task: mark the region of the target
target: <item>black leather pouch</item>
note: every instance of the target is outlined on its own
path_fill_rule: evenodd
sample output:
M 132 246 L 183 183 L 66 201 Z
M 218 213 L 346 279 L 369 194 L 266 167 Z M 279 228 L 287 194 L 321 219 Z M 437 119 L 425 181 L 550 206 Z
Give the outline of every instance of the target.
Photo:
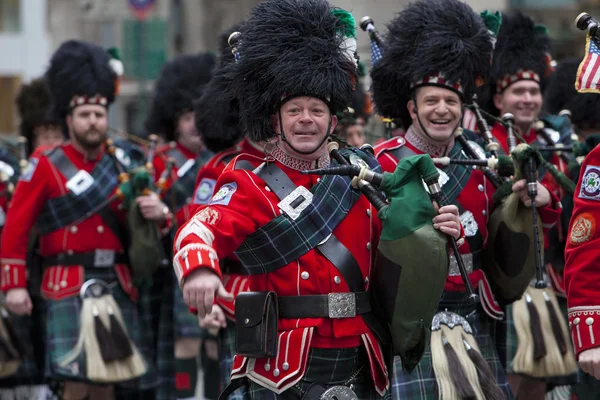
M 276 292 L 244 292 L 239 294 L 236 299 L 235 305 L 236 327 L 236 354 L 243 356 L 255 358 L 273 357 L 277 355 L 278 309 Z

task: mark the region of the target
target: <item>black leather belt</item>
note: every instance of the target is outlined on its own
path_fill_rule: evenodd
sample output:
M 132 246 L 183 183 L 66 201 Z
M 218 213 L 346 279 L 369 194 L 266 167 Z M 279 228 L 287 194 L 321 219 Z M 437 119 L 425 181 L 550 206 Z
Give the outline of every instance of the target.
M 52 266 L 82 265 L 86 267 L 90 267 L 105 268 L 114 266 L 116 264 L 129 264 L 128 256 L 124 253 L 118 253 L 113 250 L 102 250 L 100 249 L 93 252 L 77 253 L 72 254 L 62 253 L 53 256 L 43 257 L 42 263 L 42 267 L 46 268 Z
M 371 311 L 370 296 L 369 292 L 364 291 L 362 292 L 332 293 L 325 295 L 283 296 L 278 296 L 279 317 L 285 319 L 308 318 L 350 318 L 358 315 L 367 313 Z
M 248 272 L 240 262 L 235 260 L 225 259 L 222 263 L 221 269 L 223 274 L 232 275 L 248 275 Z

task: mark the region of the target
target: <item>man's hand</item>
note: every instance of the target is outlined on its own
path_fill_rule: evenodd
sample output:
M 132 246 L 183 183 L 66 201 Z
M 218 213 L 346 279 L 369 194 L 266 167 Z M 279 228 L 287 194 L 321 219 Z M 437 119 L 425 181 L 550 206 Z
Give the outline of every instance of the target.
M 460 239 L 461 229 L 461 224 L 459 216 L 459 212 L 457 206 L 453 205 L 449 205 L 439 208 L 438 203 L 433 202 L 434 209 L 440 214 L 432 219 L 433 227 L 448 235 L 449 235 L 456 239 Z
M 16 288 L 8 291 L 6 295 L 6 306 L 8 310 L 17 315 L 31 315 L 32 309 L 32 302 L 27 290 L 23 288 Z
M 233 295 L 227 292 L 220 279 L 213 271 L 207 268 L 200 268 L 190 273 L 185 279 L 183 286 L 184 301 L 188 306 L 197 310 L 199 318 L 203 319 L 207 314 L 211 314 L 213 307 L 215 296 L 221 297 L 226 300 L 233 300 Z
M 199 318 L 199 327 L 207 329 L 210 331 L 216 330 L 217 331 L 222 328 L 226 328 L 227 324 L 226 318 L 224 313 L 221 307 L 215 304 L 212 309 L 212 312 L 203 318 Z
M 512 187 L 512 191 L 518 195 L 526 207 L 531 207 L 532 203 L 527 191 L 527 183 L 525 179 L 521 179 L 515 183 Z M 537 186 L 537 194 L 535 199 L 535 203 L 536 207 L 544 207 L 551 203 L 551 197 L 550 193 L 546 187 L 538 182 L 536 182 Z
M 589 349 L 582 352 L 579 356 L 579 364 L 582 370 L 587 373 L 594 377 L 595 379 L 600 380 L 600 346 L 595 348 Z
M 139 208 L 144 218 L 148 220 L 160 222 L 164 222 L 166 220 L 168 212 L 168 208 L 160 199 L 154 192 L 149 195 L 145 195 L 137 197 L 135 201 Z

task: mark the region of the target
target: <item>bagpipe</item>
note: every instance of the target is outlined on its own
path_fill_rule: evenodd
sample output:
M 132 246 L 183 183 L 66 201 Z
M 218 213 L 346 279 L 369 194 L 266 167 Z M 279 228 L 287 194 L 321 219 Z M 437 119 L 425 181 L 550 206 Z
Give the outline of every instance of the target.
M 534 377 L 563 376 L 576 372 L 576 366 L 572 351 L 568 345 L 568 333 L 566 325 L 562 319 L 556 296 L 547 286 L 544 274 L 545 264 L 543 253 L 544 235 L 540 228 L 541 222 L 534 200 L 537 195 L 537 174 L 540 167 L 546 169 L 563 189 L 567 197 L 572 196 L 575 186 L 572 180 L 545 159 L 544 153 L 565 154 L 569 157 L 560 157 L 564 161 L 573 162 L 574 157 L 588 151 L 585 145 L 575 141 L 572 145 L 563 145 L 552 137 L 549 127 L 541 120 L 533 127 L 545 143 L 538 146 L 527 145 L 514 129 L 514 117 L 507 113 L 500 119 L 493 117 L 506 128 L 510 157 L 501 155 L 471 164 L 475 166 L 483 165 L 500 172 L 501 177 L 514 176 L 513 180 L 504 182 L 497 190 L 494 196 L 496 206 L 488 222 L 488 245 L 485 250 L 483 267 L 494 291 L 504 303 L 513 303 L 513 314 L 518 340 L 518 348 L 512 363 L 514 372 Z M 531 207 L 526 207 L 516 193 L 512 193 L 513 183 L 525 177 L 527 184 L 527 192 L 532 203 Z M 510 160 L 514 170 L 509 169 Z M 565 110 L 562 116 L 569 116 Z
M 412 370 L 420 360 L 429 339 L 429 329 L 445 284 L 449 265 L 448 244 L 449 240 L 455 254 L 459 255 L 457 241 L 433 228 L 432 220 L 437 214 L 431 201 L 435 201 L 444 206 L 439 182 L 439 172 L 428 155 L 408 157 L 400 161 L 394 173 L 376 173 L 355 158 L 346 159 L 338 150 L 339 144 L 331 141 L 328 146 L 331 155 L 341 166 L 322 169 L 303 171 L 304 174 L 326 175 L 331 174 L 353 177 L 352 185 L 361 191 L 378 212 L 378 216 L 382 222 L 382 230 L 378 247 L 376 261 L 370 285 L 374 310 L 378 313 L 379 320 L 385 323 L 389 329 L 394 354 L 402 357 L 404 369 Z M 467 290 L 469 303 L 475 303 L 480 300 L 474 292 L 462 259 L 456 258 Z

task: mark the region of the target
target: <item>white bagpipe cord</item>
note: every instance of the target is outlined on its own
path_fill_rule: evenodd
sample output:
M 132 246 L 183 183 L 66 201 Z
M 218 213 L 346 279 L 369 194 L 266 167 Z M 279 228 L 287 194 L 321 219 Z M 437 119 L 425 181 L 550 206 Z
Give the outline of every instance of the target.
M 495 377 L 491 369 L 479 352 L 479 348 L 472 334 L 472 329 L 465 318 L 457 314 L 445 311 L 435 315 L 433 321 L 430 347 L 432 356 L 432 362 L 438 388 L 440 400 L 449 400 L 473 399 L 482 400 L 502 400 L 504 396 L 496 384 Z
M 517 336 L 517 350 L 512 361 L 512 372 L 539 378 L 562 376 L 567 376 L 577 373 L 577 367 L 565 320 L 562 316 L 556 296 L 552 290 L 547 288 L 538 288 L 528 287 L 522 297 L 512 305 L 514 323 Z
M 81 290 L 82 303 L 80 319 L 80 334 L 75 347 L 61 358 L 60 365 L 66 367 L 75 360 L 84 352 L 86 360 L 86 377 L 93 382 L 103 382 L 107 383 L 125 381 L 139 377 L 146 372 L 146 366 L 137 348 L 127 333 L 121 310 L 111 294 L 107 284 L 95 279 L 86 282 Z M 86 291 L 95 285 L 100 286 L 105 292 L 87 296 Z

